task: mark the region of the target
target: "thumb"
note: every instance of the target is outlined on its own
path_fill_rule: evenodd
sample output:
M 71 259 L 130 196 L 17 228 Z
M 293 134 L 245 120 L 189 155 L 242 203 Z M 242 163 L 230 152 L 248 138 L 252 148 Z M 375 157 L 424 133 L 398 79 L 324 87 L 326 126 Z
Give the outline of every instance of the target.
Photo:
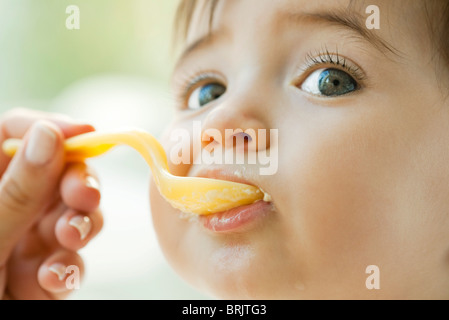
M 11 250 L 17 242 L 34 223 L 44 208 L 48 206 L 53 199 L 58 182 L 64 166 L 63 157 L 63 141 L 62 134 L 58 128 L 49 122 L 45 121 L 37 121 L 25 135 L 24 143 L 5 172 L 0 182 L 0 266 L 5 262 Z

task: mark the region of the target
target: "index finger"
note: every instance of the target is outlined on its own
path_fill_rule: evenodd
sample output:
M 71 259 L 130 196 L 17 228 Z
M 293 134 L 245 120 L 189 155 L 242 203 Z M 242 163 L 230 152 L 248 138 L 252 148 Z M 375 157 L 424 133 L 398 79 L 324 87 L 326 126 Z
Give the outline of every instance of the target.
M 17 108 L 7 112 L 1 117 L 0 124 L 0 133 L 1 135 L 0 140 L 11 138 L 22 138 L 31 125 L 38 120 L 46 120 L 52 122 L 60 128 L 65 138 L 68 138 L 83 133 L 93 131 L 95 130 L 93 126 L 89 124 L 75 121 L 66 115 L 54 113 L 49 113 L 41 111 Z

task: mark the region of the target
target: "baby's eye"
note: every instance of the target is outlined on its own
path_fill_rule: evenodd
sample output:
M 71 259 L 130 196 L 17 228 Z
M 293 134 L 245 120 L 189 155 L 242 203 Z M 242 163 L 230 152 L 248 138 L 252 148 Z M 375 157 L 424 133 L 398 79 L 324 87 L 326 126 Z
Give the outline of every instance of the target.
M 197 88 L 193 91 L 188 99 L 188 109 L 198 109 L 211 102 L 217 99 L 221 96 L 226 92 L 226 87 L 219 83 L 208 83 Z
M 315 71 L 310 75 L 306 79 L 301 85 L 301 89 L 305 91 L 316 95 L 330 97 L 334 97 L 344 95 L 352 92 L 358 90 L 358 85 L 357 81 L 346 72 L 342 70 L 329 68 L 331 69 L 320 69 Z

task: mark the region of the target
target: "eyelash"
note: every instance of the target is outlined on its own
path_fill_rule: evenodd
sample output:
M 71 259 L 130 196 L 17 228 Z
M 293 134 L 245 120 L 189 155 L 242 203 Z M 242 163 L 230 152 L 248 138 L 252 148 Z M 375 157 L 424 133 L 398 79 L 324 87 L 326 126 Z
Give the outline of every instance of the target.
M 180 76 L 180 80 L 174 84 L 175 90 L 175 99 L 178 106 L 182 106 L 182 109 L 185 109 L 189 97 L 192 92 L 197 88 L 199 84 L 204 83 L 204 84 L 208 83 L 212 81 L 225 84 L 222 80 L 219 80 L 219 78 L 223 78 L 216 72 L 210 71 L 199 70 L 191 75 L 188 73 Z
M 306 60 L 305 64 L 300 68 L 301 72 L 301 81 L 303 81 L 314 71 L 325 66 L 331 66 L 338 67 L 344 71 L 348 72 L 359 84 L 364 82 L 366 80 L 366 76 L 364 72 L 358 67 L 352 63 L 349 63 L 347 59 L 339 55 L 338 50 L 336 50 L 336 53 L 331 53 L 327 48 L 323 48 L 325 49 L 314 53 L 310 51 L 306 56 Z
M 348 63 L 347 59 L 339 55 L 338 50 L 336 50 L 336 53 L 332 53 L 326 48 L 317 52 L 310 52 L 306 55 L 305 62 L 300 69 L 301 73 L 300 81 L 296 80 L 297 84 L 301 83 L 303 81 L 314 71 L 319 69 L 319 68 L 328 65 L 338 67 L 352 76 L 360 85 L 365 81 L 366 77 L 363 71 L 352 63 Z M 202 82 L 207 83 L 207 81 L 214 81 L 225 84 L 223 81 L 217 78 L 222 78 L 215 72 L 200 69 L 192 74 L 188 73 L 180 76 L 174 86 L 175 88 L 175 96 L 176 104 L 184 109 L 186 108 L 186 103 L 190 95 L 197 86 Z

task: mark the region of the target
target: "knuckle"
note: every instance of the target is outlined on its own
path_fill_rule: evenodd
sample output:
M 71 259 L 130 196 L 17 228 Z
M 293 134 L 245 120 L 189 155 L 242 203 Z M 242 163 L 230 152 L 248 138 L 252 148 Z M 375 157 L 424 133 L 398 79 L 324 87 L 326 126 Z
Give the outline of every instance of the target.
M 0 198 L 3 206 L 12 211 L 19 211 L 24 208 L 30 205 L 32 198 L 22 184 L 17 181 L 14 177 L 11 176 L 2 178 L 2 187 L 0 191 L 1 193 Z

